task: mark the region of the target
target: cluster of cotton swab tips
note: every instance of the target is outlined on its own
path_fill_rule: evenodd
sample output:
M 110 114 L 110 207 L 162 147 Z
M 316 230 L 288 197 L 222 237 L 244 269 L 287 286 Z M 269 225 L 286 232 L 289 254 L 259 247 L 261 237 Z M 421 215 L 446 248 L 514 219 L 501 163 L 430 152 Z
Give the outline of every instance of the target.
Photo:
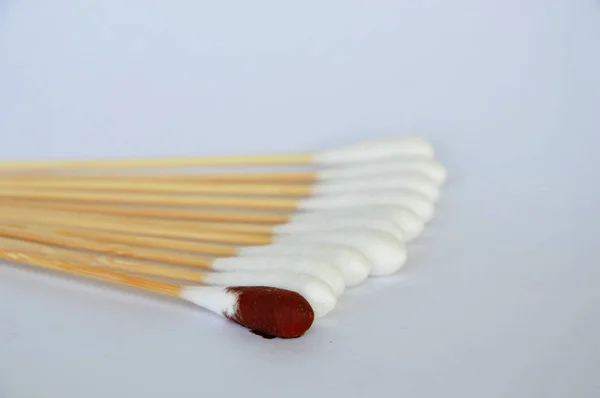
M 432 146 L 421 138 L 395 138 L 368 142 L 312 154 L 211 157 L 195 158 L 0 162 L 0 258 L 110 281 L 185 299 L 214 312 L 224 315 L 260 334 L 278 337 L 299 337 L 307 331 L 315 318 L 323 317 L 331 311 L 346 288 L 360 284 L 370 275 L 389 275 L 398 271 L 407 261 L 406 244 L 417 237 L 431 218 L 446 176 L 445 168 L 435 160 Z M 142 173 L 139 169 L 224 166 L 226 171 L 195 173 Z M 234 166 L 277 168 L 268 172 L 250 170 L 234 173 L 227 169 Z M 297 166 L 301 171 L 281 171 L 282 166 Z

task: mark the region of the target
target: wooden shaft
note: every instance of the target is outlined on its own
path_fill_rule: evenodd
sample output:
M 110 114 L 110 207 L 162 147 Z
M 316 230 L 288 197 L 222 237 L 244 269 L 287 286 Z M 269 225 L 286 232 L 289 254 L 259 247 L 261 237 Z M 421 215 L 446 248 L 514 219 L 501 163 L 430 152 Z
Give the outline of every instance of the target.
M 313 154 L 285 154 L 283 155 L 250 155 L 195 157 L 163 158 L 114 159 L 82 160 L 16 160 L 0 162 L 0 170 L 12 171 L 29 170 L 51 170 L 74 169 L 119 169 L 142 168 L 168 168 L 191 167 L 228 166 L 249 166 L 272 165 L 307 165 L 313 162 Z
M 186 240 L 132 235 L 113 231 L 109 232 L 104 231 L 80 229 L 77 228 L 69 229 L 56 228 L 57 233 L 64 236 L 69 236 L 94 239 L 99 241 L 129 245 L 140 247 L 145 247 L 176 251 L 183 251 L 205 255 L 210 255 L 218 257 L 231 257 L 237 255 L 236 247 L 232 246 L 213 244 L 209 244 Z
M 6 260 L 70 274 L 113 283 L 126 286 L 138 288 L 143 290 L 175 297 L 179 297 L 182 290 L 181 286 L 173 283 L 161 282 L 126 274 L 88 266 L 84 266 L 74 262 L 53 258 L 46 255 L 40 255 L 11 250 L 0 248 L 0 258 Z
M 205 273 L 193 270 L 172 267 L 161 265 L 157 265 L 145 262 L 78 252 L 77 250 L 60 248 L 51 246 L 19 240 L 0 237 L 0 247 L 9 250 L 46 256 L 50 258 L 82 264 L 92 267 L 97 267 L 132 274 L 138 274 L 153 277 L 173 279 L 181 282 L 196 283 L 202 283 L 204 279 Z
M 76 228 L 87 228 L 153 236 L 172 237 L 188 239 L 195 239 L 203 241 L 247 245 L 263 245 L 272 243 L 272 236 L 264 234 L 247 234 L 225 231 L 219 231 L 198 228 L 164 225 L 159 222 L 122 219 L 110 219 L 106 216 L 88 215 L 84 216 L 80 214 L 51 210 L 28 208 L 4 207 L 0 206 L 0 219 L 5 223 L 13 222 L 34 224 L 68 226 Z
M 172 195 L 123 193 L 117 192 L 66 192 L 44 189 L 33 189 L 0 187 L 0 197 L 32 199 L 77 201 L 97 203 L 114 203 L 169 206 L 193 206 L 206 207 L 286 210 L 297 210 L 297 200 L 284 198 L 256 198 L 228 196 Z
M 87 180 L 101 181 L 160 182 L 186 182 L 190 183 L 194 182 L 229 183 L 311 183 L 316 181 L 317 177 L 317 173 L 313 171 L 262 173 L 253 172 L 235 173 L 169 174 L 98 174 L 82 173 L 79 169 L 77 174 L 73 173 L 60 174 L 56 172 L 36 173 L 28 172 L 21 174 L 0 174 L 0 181 L 35 181 L 51 179 L 56 180 L 76 181 Z
M 24 206 L 93 213 L 124 216 L 134 216 L 163 219 L 171 219 L 195 221 L 207 221 L 241 223 L 266 224 L 275 225 L 286 223 L 290 221 L 290 214 L 274 213 L 241 212 L 235 211 L 235 212 L 188 209 L 179 209 L 155 207 L 133 207 L 125 205 L 103 205 L 80 203 L 46 201 L 44 200 L 22 200 L 0 199 L 0 205 Z
M 156 220 L 151 218 L 131 215 L 125 219 L 115 216 L 100 214 L 85 214 L 87 226 L 92 220 L 97 223 L 109 223 L 113 224 L 126 222 L 130 224 L 134 223 L 143 226 L 155 228 L 172 228 L 176 229 L 200 231 L 224 231 L 238 233 L 261 234 L 272 234 L 274 227 L 267 225 L 260 225 L 244 223 L 218 223 L 189 221 L 167 220 Z M 17 204 L 10 206 L 10 212 L 23 211 L 37 211 L 37 214 L 52 215 L 68 218 L 76 217 L 79 219 L 84 215 L 71 209 L 60 210 L 50 209 L 46 209 L 42 207 L 30 207 Z M 9 208 L 0 203 L 0 212 L 7 210 Z
M 83 214 L 82 213 L 66 207 L 64 210 L 48 209 L 41 207 L 30 207 L 17 204 L 10 207 L 12 211 L 19 209 L 25 212 L 25 207 L 30 208 L 46 214 L 53 214 L 71 218 L 75 217 L 79 218 L 85 216 L 87 221 L 93 220 L 98 223 L 108 222 L 109 223 L 138 223 L 143 226 L 158 228 L 172 228 L 199 231 L 222 231 L 238 233 L 259 234 L 273 234 L 273 227 L 269 225 L 260 225 L 245 223 L 222 223 L 173 220 L 158 220 L 146 217 L 130 215 L 125 219 L 113 215 L 99 214 Z M 6 210 L 7 207 L 0 201 L 0 211 Z
M 231 183 L 225 184 L 221 183 L 191 182 L 169 182 L 127 181 L 93 180 L 72 180 L 47 178 L 42 180 L 14 180 L 0 179 L 0 187 L 19 189 L 42 188 L 50 190 L 67 190 L 72 193 L 76 190 L 85 191 L 122 192 L 139 193 L 155 193 L 214 194 L 241 195 L 303 197 L 310 196 L 312 192 L 312 185 L 288 184 L 265 184 Z
M 6 226 L 0 225 L 0 236 L 46 244 L 89 251 L 117 256 L 149 261 L 159 262 L 176 265 L 198 268 L 210 269 L 213 260 L 209 258 L 199 256 L 139 247 L 135 247 L 86 238 L 64 236 L 57 231 L 51 228 L 35 228 L 25 225 L 20 225 Z

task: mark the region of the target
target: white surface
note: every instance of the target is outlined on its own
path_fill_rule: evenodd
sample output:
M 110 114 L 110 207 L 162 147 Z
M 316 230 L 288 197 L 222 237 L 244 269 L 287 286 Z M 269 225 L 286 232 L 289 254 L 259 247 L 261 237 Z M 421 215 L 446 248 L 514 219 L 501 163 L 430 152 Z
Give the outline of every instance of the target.
M 600 257 L 598 245 L 600 167 L 597 152 L 600 141 L 600 4 L 593 0 L 480 0 L 245 2 L 157 2 L 125 0 L 108 2 L 11 0 L 0 2 L 0 134 L 5 138 L 1 158 L 114 156 L 312 150 L 395 133 L 425 134 L 450 173 L 435 215 L 420 238 L 409 245 L 409 261 L 403 271 L 389 278 L 377 278 L 344 294 L 332 314 L 317 323 L 306 337 L 295 340 L 265 340 L 196 307 L 70 281 L 6 266 L 0 267 L 0 398 L 127 397 L 203 396 L 250 397 L 441 397 L 532 398 L 597 397 L 600 390 Z

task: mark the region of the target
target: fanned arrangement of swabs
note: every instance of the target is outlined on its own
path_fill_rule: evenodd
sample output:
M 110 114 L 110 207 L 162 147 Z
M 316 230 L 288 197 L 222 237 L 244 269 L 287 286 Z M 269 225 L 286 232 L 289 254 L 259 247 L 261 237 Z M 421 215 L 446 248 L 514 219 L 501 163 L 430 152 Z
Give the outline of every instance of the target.
M 0 259 L 134 287 L 161 294 L 179 297 L 232 320 L 263 336 L 288 338 L 303 336 L 315 320 L 331 312 L 346 289 L 361 284 L 370 276 L 384 276 L 398 272 L 409 259 L 407 244 L 418 237 L 433 216 L 435 206 L 446 178 L 446 170 L 435 158 L 432 144 L 419 137 L 400 137 L 356 143 L 315 153 L 295 154 L 219 156 L 188 158 L 122 159 L 59 161 L 0 161 Z

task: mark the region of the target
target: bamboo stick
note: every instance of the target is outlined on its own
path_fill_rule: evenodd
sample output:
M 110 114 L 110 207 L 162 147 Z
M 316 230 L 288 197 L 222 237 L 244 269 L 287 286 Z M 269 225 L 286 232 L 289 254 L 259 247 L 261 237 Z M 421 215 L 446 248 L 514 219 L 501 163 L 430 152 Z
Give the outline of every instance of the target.
M 0 247 L 0 258 L 5 260 L 12 261 L 37 267 L 71 274 L 131 287 L 138 288 L 144 290 L 169 296 L 178 297 L 181 291 L 181 286 L 173 283 L 161 282 L 122 273 L 107 270 L 95 267 L 85 266 L 73 261 L 49 257 L 50 256 L 22 252 L 18 250 L 13 250 Z
M 185 209 L 158 207 L 135 207 L 124 205 L 102 205 L 83 203 L 59 202 L 40 200 L 28 200 L 0 199 L 0 206 L 24 206 L 36 208 L 44 208 L 89 213 L 94 213 L 132 217 L 140 217 L 157 219 L 169 219 L 195 221 L 203 221 L 237 223 L 267 224 L 274 225 L 286 223 L 290 221 L 290 213 L 252 212 Z
M 114 203 L 144 205 L 175 206 L 193 206 L 223 208 L 262 209 L 295 211 L 298 206 L 298 199 L 237 197 L 233 196 L 211 196 L 181 195 L 137 194 L 113 192 L 70 192 L 56 191 L 51 189 L 17 188 L 0 187 L 0 197 L 7 198 L 14 198 L 69 201 L 95 203 Z
M 71 171 L 64 174 L 47 172 L 39 173 L 32 172 L 17 174 L 0 174 L 0 182 L 29 182 L 44 181 L 49 179 L 65 181 L 80 181 L 84 180 L 95 181 L 141 182 L 152 183 L 233 183 L 312 183 L 318 180 L 319 173 L 315 171 L 285 171 L 263 173 L 250 171 L 237 173 L 224 172 L 214 173 L 171 173 L 143 174 L 137 173 L 133 174 L 101 173 L 75 173 Z
M 0 206 L 0 219 L 6 223 L 13 222 L 48 225 L 59 225 L 77 228 L 86 228 L 162 237 L 172 237 L 222 243 L 246 245 L 263 245 L 272 243 L 272 236 L 268 234 L 237 233 L 226 230 L 217 230 L 223 228 L 223 224 L 215 224 L 216 228 L 206 227 L 197 227 L 192 224 L 184 225 L 180 222 L 176 222 L 122 219 L 123 218 L 100 215 L 88 215 L 84 216 L 73 212 L 10 206 L 11 207 Z
M 151 277 L 166 278 L 182 282 L 198 284 L 204 282 L 206 273 L 194 270 L 158 265 L 142 261 L 132 260 L 116 257 L 79 252 L 72 249 L 68 249 L 10 238 L 0 237 L 0 247 L 5 249 L 47 256 L 49 258 L 77 263 L 125 273 L 143 275 Z
M 131 258 L 139 260 L 150 261 L 195 268 L 210 269 L 213 261 L 212 258 L 170 251 L 131 246 L 115 243 L 106 242 L 101 240 L 90 238 L 83 238 L 80 236 L 66 236 L 51 228 L 34 228 L 30 226 L 22 225 L 16 226 L 0 226 L 0 236 L 13 239 L 17 239 L 44 244 L 83 250 L 115 256 Z
M 266 196 L 281 196 L 304 197 L 311 195 L 313 190 L 311 184 L 266 184 L 232 183 L 228 184 L 220 183 L 192 182 L 159 182 L 115 180 L 81 179 L 61 179 L 48 178 L 36 180 L 32 179 L 26 180 L 0 179 L 0 188 L 13 189 L 29 189 L 34 188 L 65 190 L 69 192 L 82 191 L 133 192 L 145 193 L 196 194 L 222 194 Z

